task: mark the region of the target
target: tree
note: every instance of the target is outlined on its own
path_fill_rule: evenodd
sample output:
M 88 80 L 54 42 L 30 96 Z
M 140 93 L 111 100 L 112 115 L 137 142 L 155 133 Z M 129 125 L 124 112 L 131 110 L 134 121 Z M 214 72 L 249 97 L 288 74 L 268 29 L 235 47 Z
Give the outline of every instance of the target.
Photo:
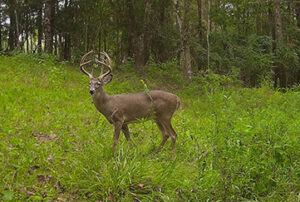
M 188 17 L 189 12 L 191 3 L 189 0 L 184 0 L 183 5 L 183 7 L 178 0 L 173 0 L 177 21 L 178 26 L 180 35 L 181 45 L 183 53 L 183 68 L 185 76 L 186 76 L 190 81 L 192 77 L 191 64 L 190 45 L 189 42 L 190 35 L 189 31 L 190 27 Z M 183 18 L 181 15 L 181 11 L 183 11 Z
M 48 53 L 52 53 L 53 51 L 53 32 L 54 30 L 53 25 L 54 20 L 53 17 L 54 4 L 55 6 L 55 0 L 44 0 L 45 6 L 44 23 L 45 44 L 45 52 Z
M 280 0 L 274 0 L 274 29 L 275 35 L 274 33 L 275 46 L 275 50 L 276 48 L 278 51 L 280 44 L 281 46 L 282 38 L 282 26 L 281 19 L 280 4 Z M 279 79 L 280 82 L 280 86 L 284 87 L 286 86 L 285 73 L 285 72 L 281 70 L 280 66 L 277 62 L 275 65 L 275 87 L 277 87 L 278 83 L 277 83 Z M 275 53 L 279 53 L 276 50 L 275 51 Z

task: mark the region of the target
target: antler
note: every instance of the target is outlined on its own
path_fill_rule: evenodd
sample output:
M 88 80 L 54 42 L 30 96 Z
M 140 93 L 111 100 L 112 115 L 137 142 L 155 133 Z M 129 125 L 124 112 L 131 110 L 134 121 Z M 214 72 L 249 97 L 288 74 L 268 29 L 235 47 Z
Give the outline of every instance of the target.
M 106 58 L 107 63 L 106 61 L 106 63 L 97 59 L 97 57 L 95 60 L 96 62 L 105 66 L 109 69 L 108 70 L 106 73 L 102 74 L 98 77 L 99 79 L 100 80 L 104 78 L 106 76 L 111 73 L 112 69 L 111 64 L 111 60 L 107 53 L 105 52 L 100 52 L 100 54 L 104 55 Z
M 93 78 L 93 75 L 87 72 L 84 68 L 84 66 L 89 64 L 93 62 L 94 61 L 90 60 L 86 62 L 85 61 L 85 60 L 90 54 L 94 52 L 93 50 L 85 54 L 82 58 L 80 63 L 80 67 L 83 73 L 87 75 L 91 78 Z

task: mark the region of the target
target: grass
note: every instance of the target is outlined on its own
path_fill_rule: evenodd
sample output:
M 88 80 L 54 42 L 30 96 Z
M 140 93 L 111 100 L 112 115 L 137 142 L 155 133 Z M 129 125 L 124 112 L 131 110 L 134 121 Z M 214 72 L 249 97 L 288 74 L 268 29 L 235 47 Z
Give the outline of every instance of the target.
M 182 99 L 182 108 L 174 115 L 173 124 L 178 134 L 176 155 L 172 155 L 169 140 L 160 154 L 155 153 L 161 138 L 155 123 L 142 121 L 129 125 L 133 139 L 137 144 L 136 148 L 127 142 L 122 134 L 115 157 L 111 154 L 113 128 L 96 110 L 92 103 L 88 90 L 88 78 L 80 72 L 79 68 L 56 62 L 51 58 L 19 55 L 12 57 L 0 56 L 0 198 L 5 201 L 39 201 L 43 200 L 74 201 L 188 201 L 229 201 L 252 200 L 275 201 L 298 201 L 300 197 L 300 169 L 299 165 L 300 141 L 300 91 L 290 91 L 283 93 L 274 91 L 267 87 L 251 89 L 235 87 L 233 79 L 210 74 L 205 77 L 197 77 L 192 84 L 185 83 L 176 69 L 171 72 L 163 68 L 155 71 L 151 68 L 147 69 L 144 75 L 139 77 L 135 75 L 130 65 L 124 66 L 121 70 L 115 71 L 114 80 L 104 88 L 109 94 L 135 92 L 145 90 L 141 78 L 146 82 L 149 88 L 170 90 Z

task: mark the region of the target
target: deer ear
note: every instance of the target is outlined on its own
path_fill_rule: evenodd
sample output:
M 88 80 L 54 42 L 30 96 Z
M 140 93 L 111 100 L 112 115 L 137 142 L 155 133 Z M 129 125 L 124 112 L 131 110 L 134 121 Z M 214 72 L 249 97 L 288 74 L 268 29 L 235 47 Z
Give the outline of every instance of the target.
M 112 74 L 108 74 L 108 75 L 104 77 L 102 81 L 104 83 L 102 84 L 107 84 L 111 82 L 113 78 L 113 75 Z

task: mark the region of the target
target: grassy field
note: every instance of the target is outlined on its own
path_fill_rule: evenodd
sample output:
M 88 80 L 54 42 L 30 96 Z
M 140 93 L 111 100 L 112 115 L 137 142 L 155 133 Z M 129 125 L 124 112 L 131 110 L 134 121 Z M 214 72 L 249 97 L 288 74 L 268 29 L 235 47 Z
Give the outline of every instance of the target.
M 171 153 L 170 139 L 161 152 L 156 153 L 161 137 L 154 122 L 142 120 L 138 123 L 129 125 L 133 140 L 137 143 L 136 147 L 127 143 L 123 134 L 120 138 L 116 158 L 112 154 L 113 128 L 102 115 L 97 112 L 88 93 L 88 78 L 80 72 L 79 68 L 55 62 L 52 58 L 19 55 L 12 57 L 0 57 L 0 200 L 9 201 L 39 201 L 43 200 L 58 201 L 191 201 L 233 201 L 248 200 L 271 201 L 300 201 L 300 91 L 295 90 L 283 93 L 272 90 L 266 86 L 253 89 L 236 87 L 234 79 L 210 74 L 205 77 L 199 77 L 191 84 L 186 84 L 177 71 L 170 74 L 169 65 L 163 66 L 156 74 L 150 67 L 141 78 L 135 75 L 130 65 L 124 67 L 114 73 L 114 80 L 104 88 L 110 94 L 143 91 L 145 87 L 141 81 L 142 78 L 150 89 L 162 89 L 170 91 L 178 95 L 182 101 L 181 109 L 174 115 L 173 124 L 178 134 L 176 154 Z

